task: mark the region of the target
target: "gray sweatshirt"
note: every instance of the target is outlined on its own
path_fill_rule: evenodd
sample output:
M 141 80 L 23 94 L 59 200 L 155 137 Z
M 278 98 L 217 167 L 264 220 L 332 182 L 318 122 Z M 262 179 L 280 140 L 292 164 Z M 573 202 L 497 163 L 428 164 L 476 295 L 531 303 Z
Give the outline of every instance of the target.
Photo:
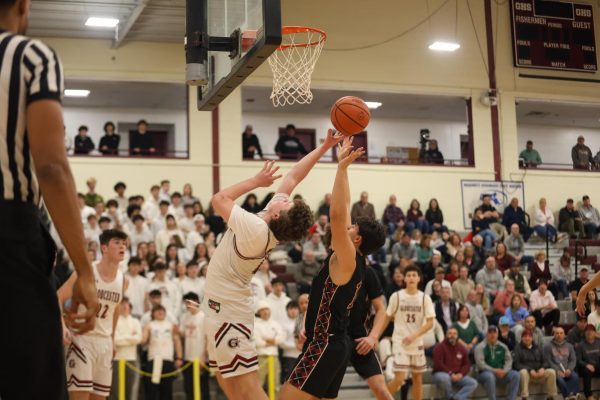
M 466 305 L 469 310 L 470 318 L 481 332 L 487 332 L 488 326 L 488 321 L 485 312 L 483 308 L 480 304 L 472 304 L 469 302 L 467 302 Z
M 544 347 L 544 352 L 551 368 L 557 371 L 563 371 L 567 369 L 574 371 L 576 366 L 576 354 L 573 346 L 565 340 L 559 343 L 554 339 Z
M 513 257 L 520 256 L 524 254 L 524 238 L 520 235 L 516 236 L 510 235 L 506 237 L 504 243 L 507 249 L 508 254 L 512 255 Z
M 580 342 L 576 349 L 577 361 L 577 365 L 583 369 L 588 364 L 592 364 L 596 369 L 600 363 L 600 340 L 595 339 L 593 343 L 589 343 L 586 339 Z
M 487 293 L 494 292 L 498 291 L 504 288 L 504 281 L 502 273 L 496 268 L 489 270 L 485 265 L 482 269 L 477 272 L 476 277 L 476 283 L 483 285 Z

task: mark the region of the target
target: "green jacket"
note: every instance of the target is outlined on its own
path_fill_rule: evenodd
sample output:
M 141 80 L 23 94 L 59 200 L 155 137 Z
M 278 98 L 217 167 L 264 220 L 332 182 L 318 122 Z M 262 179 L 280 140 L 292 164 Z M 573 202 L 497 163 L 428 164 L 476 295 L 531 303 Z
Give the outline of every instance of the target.
M 485 340 L 475 347 L 475 358 L 476 364 L 480 372 L 493 370 L 494 369 L 500 368 L 507 372 L 512 369 L 512 356 L 507 346 L 499 341 L 497 341 L 495 345 L 491 345 Z

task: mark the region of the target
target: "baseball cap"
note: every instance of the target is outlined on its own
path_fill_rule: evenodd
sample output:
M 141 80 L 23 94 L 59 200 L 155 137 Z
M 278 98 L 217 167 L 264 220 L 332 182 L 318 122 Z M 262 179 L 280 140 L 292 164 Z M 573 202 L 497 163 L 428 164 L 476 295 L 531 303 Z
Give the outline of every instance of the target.
M 497 326 L 493 325 L 490 325 L 488 328 L 487 332 L 489 333 L 493 332 L 498 333 L 498 329 Z
M 262 300 L 258 302 L 256 306 L 256 312 L 258 312 L 263 309 L 267 309 L 271 310 L 271 308 L 269 304 L 266 300 Z
M 499 321 L 499 325 L 510 325 L 510 321 L 509 321 L 508 317 L 504 316 L 502 317 L 501 317 Z

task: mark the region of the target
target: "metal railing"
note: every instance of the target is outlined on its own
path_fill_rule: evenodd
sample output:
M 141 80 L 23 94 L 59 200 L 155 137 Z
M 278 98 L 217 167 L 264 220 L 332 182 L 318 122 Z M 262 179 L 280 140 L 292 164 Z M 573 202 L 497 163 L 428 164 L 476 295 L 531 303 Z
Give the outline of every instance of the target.
M 132 154 L 129 149 L 118 149 L 117 153 L 109 154 L 102 154 L 96 150 L 86 154 L 75 154 L 72 149 L 68 153 L 68 157 L 96 158 L 148 158 L 171 159 L 185 159 L 189 158 L 189 151 L 185 150 L 180 150 L 158 151 L 153 153 L 141 154 Z
M 470 162 L 466 159 L 445 159 L 440 163 L 409 158 L 394 157 L 371 155 L 371 156 L 359 158 L 356 162 L 366 164 L 395 165 L 424 166 L 465 167 L 475 167 L 474 163 Z M 262 158 L 244 158 L 243 161 L 253 161 L 274 160 L 295 162 L 303 158 L 305 156 L 300 154 L 295 156 L 279 156 L 276 154 L 268 153 L 264 153 Z M 329 155 L 324 155 L 319 161 L 323 163 L 333 163 L 337 162 L 337 157 Z
M 526 170 L 555 170 L 566 171 L 589 172 L 600 172 L 600 165 L 594 164 L 590 165 L 589 169 L 582 168 L 578 168 L 574 167 L 572 163 L 543 163 L 535 165 L 525 163 L 521 161 L 519 163 L 519 169 Z

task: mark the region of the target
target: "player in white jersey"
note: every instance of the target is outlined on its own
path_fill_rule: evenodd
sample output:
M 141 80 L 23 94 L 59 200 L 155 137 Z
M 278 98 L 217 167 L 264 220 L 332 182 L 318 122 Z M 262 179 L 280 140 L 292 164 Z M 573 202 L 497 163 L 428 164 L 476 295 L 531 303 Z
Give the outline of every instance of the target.
M 423 341 L 423 335 L 433 327 L 433 321 L 435 317 L 435 310 L 430 296 L 417 289 L 421 278 L 421 273 L 418 267 L 410 266 L 405 269 L 405 279 L 406 289 L 395 292 L 390 298 L 386 313 L 388 321 L 394 320 L 394 329 L 392 337 L 392 348 L 394 359 L 393 363 L 394 379 L 388 383 L 388 388 L 393 396 L 404 383 L 408 373 L 412 372 L 413 388 L 413 399 L 422 400 L 422 375 L 426 368 L 426 362 Z
M 244 399 L 259 400 L 267 398 L 259 383 L 257 372 L 258 364 L 256 347 L 252 339 L 254 319 L 254 304 L 250 281 L 259 266 L 278 242 L 296 241 L 304 237 L 312 223 L 312 212 L 303 201 L 290 202 L 289 197 L 295 188 L 306 176 L 319 159 L 341 140 L 341 135 L 336 135 L 330 130 L 323 144 L 299 161 L 285 177 L 273 198 L 262 212 L 256 215 L 247 212 L 234 202 L 239 197 L 260 187 L 269 187 L 282 175 L 275 175 L 278 169 L 272 161 L 266 162 L 262 170 L 255 176 L 221 191 L 212 197 L 212 205 L 217 213 L 227 222 L 228 228 L 210 261 L 205 286 L 204 300 L 202 304 L 206 319 L 207 345 L 210 365 L 216 369 L 218 381 L 229 399 Z
M 96 400 L 106 398 L 110 393 L 112 377 L 112 361 L 114 353 L 114 336 L 116 323 L 119 315 L 119 305 L 127 288 L 127 280 L 119 269 L 119 263 L 124 259 L 127 243 L 127 236 L 124 232 L 117 230 L 105 230 L 100 237 L 102 259 L 93 266 L 96 283 L 99 306 L 94 329 L 82 335 L 73 334 L 66 355 L 67 385 L 70 400 Z M 77 277 L 74 272 L 58 291 L 59 300 L 61 305 L 72 296 L 73 286 Z

